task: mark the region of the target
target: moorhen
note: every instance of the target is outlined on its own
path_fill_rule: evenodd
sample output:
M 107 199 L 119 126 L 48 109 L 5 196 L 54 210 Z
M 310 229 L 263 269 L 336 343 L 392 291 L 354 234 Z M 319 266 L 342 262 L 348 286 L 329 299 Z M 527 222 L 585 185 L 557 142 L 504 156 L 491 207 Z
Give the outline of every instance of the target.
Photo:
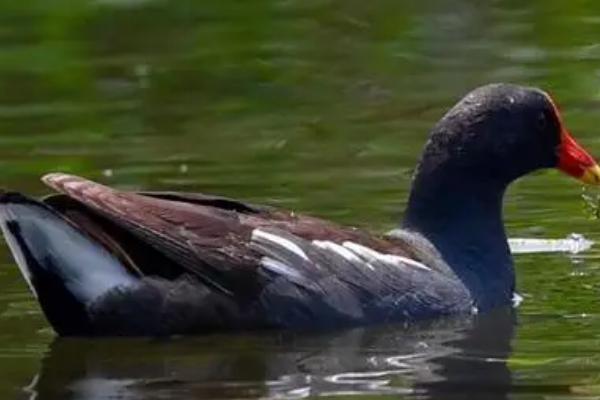
M 506 84 L 492 84 L 475 89 L 454 106 L 432 129 L 415 173 L 404 221 L 393 237 L 374 234 L 297 213 L 204 194 L 168 192 L 124 192 L 72 175 L 53 173 L 41 179 L 57 193 L 39 201 L 11 191 L 0 194 L 0 220 L 4 236 L 24 277 L 51 325 L 59 335 L 151 335 L 196 334 L 220 330 L 333 328 L 352 325 L 410 321 L 452 314 L 481 312 L 511 304 L 515 288 L 514 270 L 502 220 L 502 197 L 509 183 L 534 170 L 555 167 L 588 184 L 600 184 L 600 166 L 569 134 L 552 99 L 542 90 Z

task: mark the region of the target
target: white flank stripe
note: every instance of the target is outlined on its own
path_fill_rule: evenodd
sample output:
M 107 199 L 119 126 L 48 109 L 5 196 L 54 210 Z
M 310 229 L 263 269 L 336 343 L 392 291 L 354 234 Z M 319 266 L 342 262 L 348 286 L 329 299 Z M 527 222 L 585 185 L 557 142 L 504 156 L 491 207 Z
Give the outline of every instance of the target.
M 304 279 L 303 275 L 293 268 L 284 263 L 272 258 L 264 256 L 261 260 L 261 265 L 265 268 L 273 272 L 280 274 L 289 276 L 298 279 Z
M 338 254 L 349 261 L 353 262 L 356 261 L 361 261 L 361 258 L 354 253 L 348 249 L 342 246 L 330 241 L 323 241 L 315 240 L 311 243 L 317 247 L 324 249 L 329 250 Z
M 347 248 L 362 257 L 365 258 L 379 259 L 382 254 L 374 250 L 369 248 L 350 241 L 343 242 L 343 247 Z
M 343 242 L 344 247 L 348 249 L 362 257 L 369 259 L 381 260 L 383 262 L 395 264 L 400 265 L 408 265 L 425 270 L 430 271 L 432 270 L 424 264 L 420 262 L 402 256 L 387 254 L 383 254 L 377 251 L 350 241 Z
M 400 262 L 408 264 L 415 267 L 430 271 L 431 269 L 424 264 L 422 263 L 406 257 L 395 255 L 389 255 L 389 257 L 393 257 L 399 261 Z
M 291 241 L 287 239 L 282 237 L 265 231 L 258 228 L 252 231 L 251 240 L 258 242 L 269 242 L 286 249 L 291 252 L 292 252 L 305 260 L 308 260 L 308 258 L 304 251 L 297 245 Z
M 316 240 L 311 243 L 317 247 L 334 252 L 341 256 L 350 262 L 364 262 L 364 260 L 355 253 L 347 248 L 333 242 L 329 241 L 322 241 Z M 365 266 L 372 270 L 374 270 L 373 266 L 369 263 L 366 263 Z

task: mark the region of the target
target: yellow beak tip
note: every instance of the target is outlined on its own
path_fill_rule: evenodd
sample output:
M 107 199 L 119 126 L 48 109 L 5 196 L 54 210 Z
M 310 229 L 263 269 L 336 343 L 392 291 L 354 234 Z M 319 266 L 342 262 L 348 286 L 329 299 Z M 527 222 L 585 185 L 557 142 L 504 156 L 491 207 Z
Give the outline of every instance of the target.
M 579 178 L 579 180 L 586 184 L 591 185 L 600 185 L 600 166 L 597 164 L 594 165 L 584 170 L 584 172 Z

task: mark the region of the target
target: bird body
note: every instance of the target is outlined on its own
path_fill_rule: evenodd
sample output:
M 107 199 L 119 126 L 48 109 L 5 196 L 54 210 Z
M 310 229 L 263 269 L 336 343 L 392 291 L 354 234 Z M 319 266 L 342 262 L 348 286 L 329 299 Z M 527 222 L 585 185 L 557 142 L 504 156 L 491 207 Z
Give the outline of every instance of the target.
M 46 175 L 42 181 L 59 193 L 38 201 L 13 191 L 0 194 L 0 224 L 17 264 L 52 326 L 61 335 L 150 335 L 197 334 L 220 330 L 333 328 L 345 326 L 416 320 L 453 314 L 482 312 L 511 303 L 515 286 L 514 271 L 502 221 L 502 197 L 510 182 L 535 169 L 556 167 L 588 183 L 599 183 L 600 170 L 591 157 L 570 138 L 550 97 L 540 90 L 500 84 L 477 88 L 448 112 L 432 131 L 415 174 L 402 229 L 387 237 L 293 212 L 203 194 L 168 192 L 124 192 L 75 176 L 58 173 Z

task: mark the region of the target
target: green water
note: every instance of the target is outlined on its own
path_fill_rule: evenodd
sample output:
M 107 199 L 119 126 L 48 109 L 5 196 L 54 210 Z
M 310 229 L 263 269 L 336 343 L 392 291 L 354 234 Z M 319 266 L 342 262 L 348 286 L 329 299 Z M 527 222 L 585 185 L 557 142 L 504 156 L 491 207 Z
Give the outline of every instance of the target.
M 388 230 L 400 219 L 409 186 L 409 176 L 429 128 L 454 102 L 473 87 L 497 80 L 539 86 L 551 92 L 561 106 L 568 127 L 593 152 L 600 153 L 600 3 L 585 1 L 358 1 L 317 0 L 178 2 L 133 0 L 53 1 L 0 2 L 0 185 L 33 194 L 47 193 L 38 178 L 47 171 L 73 172 L 125 189 L 169 189 L 215 193 L 284 207 L 375 230 Z M 357 398 L 494 398 L 533 399 L 600 398 L 600 247 L 576 256 L 555 254 L 517 256 L 518 287 L 525 300 L 514 315 L 504 312 L 467 321 L 447 321 L 407 328 L 400 326 L 312 335 L 271 334 L 235 335 L 166 340 L 56 340 L 3 245 L 0 254 L 0 398 L 36 399 L 245 398 L 298 398 L 323 395 Z M 512 187 L 506 199 L 505 220 L 511 236 L 561 238 L 574 231 L 600 242 L 600 222 L 589 219 L 583 211 L 580 185 L 552 170 L 522 179 Z

